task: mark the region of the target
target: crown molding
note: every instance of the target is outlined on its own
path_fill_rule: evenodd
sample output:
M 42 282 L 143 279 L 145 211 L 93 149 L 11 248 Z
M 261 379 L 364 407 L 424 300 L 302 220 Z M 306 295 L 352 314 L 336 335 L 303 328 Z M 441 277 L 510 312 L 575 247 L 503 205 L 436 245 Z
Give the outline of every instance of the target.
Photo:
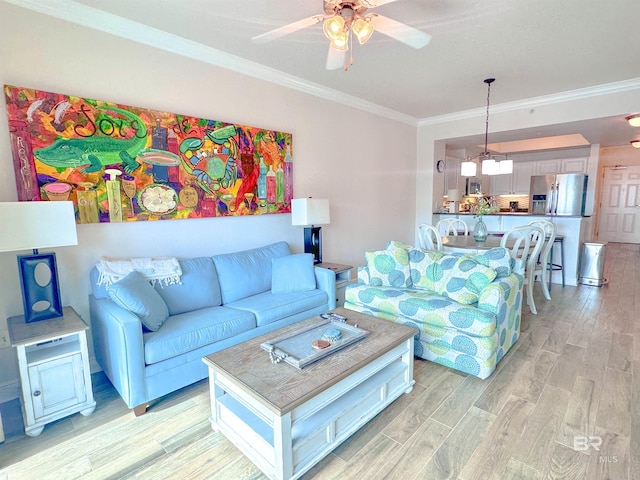
M 640 77 L 627 80 L 573 90 L 544 96 L 540 96 L 506 103 L 491 105 L 491 113 L 502 113 L 560 103 L 581 99 L 640 89 Z M 486 115 L 486 107 L 479 108 L 456 112 L 448 114 L 420 119 L 417 123 L 419 127 L 463 120 Z
M 71 0 L 0 0 L 4 2 L 25 8 L 36 12 L 166 51 L 288 88 L 412 126 L 419 127 L 457 121 L 484 116 L 487 109 L 483 107 L 420 119 L 341 92 L 301 78 L 184 38 Z M 526 99 L 491 106 L 492 113 L 508 112 L 523 109 L 528 109 L 580 99 L 640 89 L 640 77 L 632 79 Z
M 414 117 L 367 101 L 278 70 L 242 58 L 179 36 L 70 0 L 0 0 L 18 6 L 46 15 L 166 51 L 288 88 L 396 121 L 416 127 L 418 120 Z

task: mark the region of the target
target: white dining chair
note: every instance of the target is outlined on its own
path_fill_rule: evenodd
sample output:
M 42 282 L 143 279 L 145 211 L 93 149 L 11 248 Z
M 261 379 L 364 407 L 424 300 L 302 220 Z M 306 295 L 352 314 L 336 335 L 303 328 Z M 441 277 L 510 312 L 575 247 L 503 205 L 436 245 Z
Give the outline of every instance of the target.
M 544 243 L 545 233 L 543 229 L 539 227 L 530 225 L 525 225 L 508 230 L 501 239 L 501 246 L 510 250 L 510 254 L 514 261 L 514 266 L 513 271 L 524 276 L 524 287 L 526 291 L 527 304 L 533 314 L 537 314 L 537 310 L 535 304 L 533 296 L 533 285 L 534 279 L 533 275 L 538 256 Z
M 469 233 L 467 224 L 463 220 L 455 218 L 448 218 L 439 221 L 436 225 L 436 229 L 441 235 L 446 236 L 451 235 L 458 236 L 459 232 L 463 232 L 466 237 Z
M 529 225 L 538 226 L 544 231 L 545 235 L 544 243 L 540 251 L 540 253 L 534 266 L 533 277 L 534 282 L 539 276 L 545 298 L 549 301 L 551 300 L 550 289 L 550 283 L 551 279 L 549 274 L 550 270 L 550 253 L 555 241 L 556 233 L 556 229 L 555 224 L 547 220 L 536 220 L 529 223 Z
M 421 224 L 418 228 L 418 239 L 420 248 L 430 250 L 442 250 L 442 240 L 440 235 L 438 231 L 434 226 L 426 224 Z

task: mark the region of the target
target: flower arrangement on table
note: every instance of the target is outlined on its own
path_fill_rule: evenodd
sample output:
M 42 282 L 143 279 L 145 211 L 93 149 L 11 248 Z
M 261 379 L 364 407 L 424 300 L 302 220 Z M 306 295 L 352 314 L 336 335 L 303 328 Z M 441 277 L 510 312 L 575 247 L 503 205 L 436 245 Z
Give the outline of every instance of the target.
M 499 207 L 492 205 L 487 199 L 481 198 L 478 202 L 477 207 L 475 210 L 474 217 L 478 219 L 478 221 L 474 227 L 474 239 L 479 242 L 485 242 L 488 234 L 487 228 L 482 219 L 482 216 L 494 213 L 499 211 Z
M 487 199 L 481 198 L 478 202 L 477 206 L 474 210 L 474 217 L 478 217 L 481 219 L 483 215 L 493 214 L 499 211 L 499 207 L 491 204 Z

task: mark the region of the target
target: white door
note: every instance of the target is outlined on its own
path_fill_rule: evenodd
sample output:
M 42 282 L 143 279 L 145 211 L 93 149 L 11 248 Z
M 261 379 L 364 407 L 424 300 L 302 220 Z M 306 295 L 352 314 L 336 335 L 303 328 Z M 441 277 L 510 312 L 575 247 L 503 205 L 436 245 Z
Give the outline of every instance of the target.
M 605 170 L 601 202 L 598 240 L 603 241 L 630 243 L 640 243 L 640 166 L 629 166 L 627 167 L 606 167 Z

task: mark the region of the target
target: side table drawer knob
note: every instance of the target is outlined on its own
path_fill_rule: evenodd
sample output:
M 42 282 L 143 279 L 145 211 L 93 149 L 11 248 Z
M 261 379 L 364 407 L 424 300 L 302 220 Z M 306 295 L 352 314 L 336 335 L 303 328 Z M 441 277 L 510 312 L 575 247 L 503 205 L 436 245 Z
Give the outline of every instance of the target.
M 40 395 L 41 395 L 41 391 L 39 390 L 35 390 L 37 391 L 33 392 L 33 396 L 36 397 Z

